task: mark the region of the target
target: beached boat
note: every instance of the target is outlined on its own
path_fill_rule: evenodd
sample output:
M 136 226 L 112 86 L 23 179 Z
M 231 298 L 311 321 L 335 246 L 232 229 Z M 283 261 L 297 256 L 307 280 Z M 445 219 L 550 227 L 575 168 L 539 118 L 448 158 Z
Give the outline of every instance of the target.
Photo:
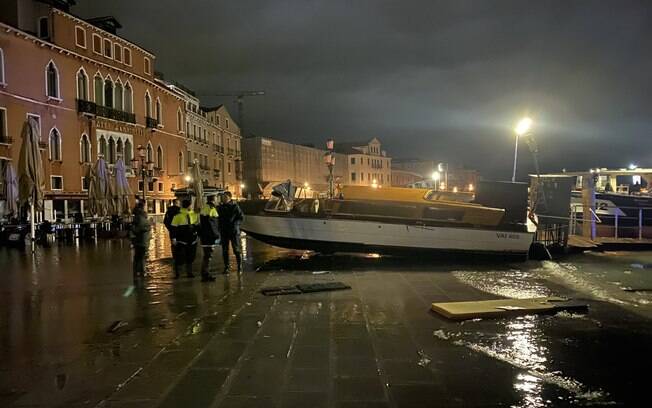
M 299 198 L 290 182 L 277 185 L 271 198 L 266 200 L 249 200 L 241 204 L 246 216 L 241 229 L 254 238 L 272 245 L 289 248 L 313 250 L 326 253 L 351 252 L 394 254 L 415 254 L 425 252 L 461 252 L 526 255 L 533 240 L 534 229 L 527 226 L 526 215 L 527 198 L 524 205 L 513 209 L 521 214 L 517 214 L 505 208 L 490 207 L 474 202 L 437 199 L 438 195 L 426 190 L 396 188 L 344 187 L 336 199 L 312 198 Z

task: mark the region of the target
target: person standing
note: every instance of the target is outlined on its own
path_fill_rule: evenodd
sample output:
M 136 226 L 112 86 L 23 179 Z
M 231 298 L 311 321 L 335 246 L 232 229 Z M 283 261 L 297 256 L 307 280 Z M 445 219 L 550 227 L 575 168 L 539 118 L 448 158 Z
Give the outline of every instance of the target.
M 174 263 L 175 279 L 179 279 L 182 265 L 185 265 L 186 275 L 191 278 L 195 276 L 192 272 L 192 267 L 196 254 L 196 249 L 198 237 L 199 216 L 190 208 L 192 200 L 184 199 L 181 206 L 180 212 L 174 216 L 171 222 L 171 228 L 172 244 L 175 248 L 174 251 Z
M 172 226 L 171 226 L 173 218 L 180 212 L 179 200 L 175 198 L 172 203 L 167 209 L 165 213 L 163 223 L 169 234 L 170 242 L 172 242 Z M 171 251 L 173 259 L 175 258 L 175 245 L 171 245 Z
M 215 196 L 207 196 L 207 202 L 203 207 L 200 213 L 200 227 L 199 234 L 203 251 L 203 255 L 201 273 L 203 282 L 215 281 L 215 277 L 210 274 L 209 269 L 214 247 L 218 244 L 220 235 L 219 236 L 218 221 L 218 213 L 214 201 Z
M 133 256 L 133 270 L 134 280 L 144 277 L 145 271 L 144 267 L 147 248 L 148 248 L 150 239 L 151 226 L 146 214 L 143 202 L 138 202 L 133 211 L 133 220 L 130 231 L 130 237 L 134 251 Z
M 221 242 L 224 265 L 224 273 L 228 273 L 230 269 L 229 254 L 229 244 L 231 244 L 237 263 L 237 269 L 239 273 L 242 271 L 242 261 L 240 245 L 240 225 L 244 218 L 242 211 L 236 202 L 232 200 L 232 196 L 231 192 L 227 191 L 221 197 L 221 203 L 218 208 L 219 215 L 218 220 L 220 238 Z

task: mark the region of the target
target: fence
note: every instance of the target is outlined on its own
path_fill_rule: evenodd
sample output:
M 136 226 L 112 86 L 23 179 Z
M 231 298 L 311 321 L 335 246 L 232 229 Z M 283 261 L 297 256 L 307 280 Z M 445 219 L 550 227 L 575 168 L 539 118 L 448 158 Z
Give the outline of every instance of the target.
M 588 212 L 595 222 L 595 237 L 626 238 L 632 238 L 641 240 L 645 238 L 652 238 L 652 207 L 638 207 L 616 206 L 608 205 L 604 203 L 600 203 L 595 208 L 589 208 Z M 569 231 L 571 235 L 581 235 L 583 227 L 585 212 L 582 204 L 571 204 Z

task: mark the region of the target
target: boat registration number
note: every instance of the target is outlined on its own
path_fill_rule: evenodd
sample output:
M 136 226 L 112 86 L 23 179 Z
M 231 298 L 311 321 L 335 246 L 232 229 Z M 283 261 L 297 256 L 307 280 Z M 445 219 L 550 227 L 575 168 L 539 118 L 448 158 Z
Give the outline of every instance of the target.
M 497 234 L 496 232 L 497 238 L 502 239 L 520 239 L 520 235 L 518 234 L 508 233 L 498 232 Z

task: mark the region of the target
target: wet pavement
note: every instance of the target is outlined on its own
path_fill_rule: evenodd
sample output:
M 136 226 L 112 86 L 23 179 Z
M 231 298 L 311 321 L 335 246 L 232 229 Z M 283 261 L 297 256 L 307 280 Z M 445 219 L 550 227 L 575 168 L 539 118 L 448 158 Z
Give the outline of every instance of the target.
M 491 406 L 528 407 L 614 405 L 641 406 L 647 400 L 648 362 L 652 347 L 652 293 L 625 291 L 621 288 L 652 288 L 652 252 L 579 254 L 558 262 L 507 263 L 469 258 L 414 261 L 368 256 L 321 256 L 273 248 L 244 238 L 246 268 L 243 274 L 220 275 L 215 283 L 201 284 L 198 278 L 173 281 L 166 236 L 156 233 L 150 249 L 149 276 L 142 288 L 131 287 L 130 250 L 127 241 L 104 240 L 94 244 L 40 248 L 36 255 L 0 248 L 0 269 L 4 275 L 0 289 L 0 407 L 366 407 Z M 591 306 L 588 315 L 529 316 L 505 319 L 450 322 L 428 311 L 432 302 L 550 295 L 565 296 L 584 300 Z M 261 287 L 332 281 L 345 282 L 352 290 L 271 297 L 257 293 Z M 216 272 L 223 265 L 214 261 Z

